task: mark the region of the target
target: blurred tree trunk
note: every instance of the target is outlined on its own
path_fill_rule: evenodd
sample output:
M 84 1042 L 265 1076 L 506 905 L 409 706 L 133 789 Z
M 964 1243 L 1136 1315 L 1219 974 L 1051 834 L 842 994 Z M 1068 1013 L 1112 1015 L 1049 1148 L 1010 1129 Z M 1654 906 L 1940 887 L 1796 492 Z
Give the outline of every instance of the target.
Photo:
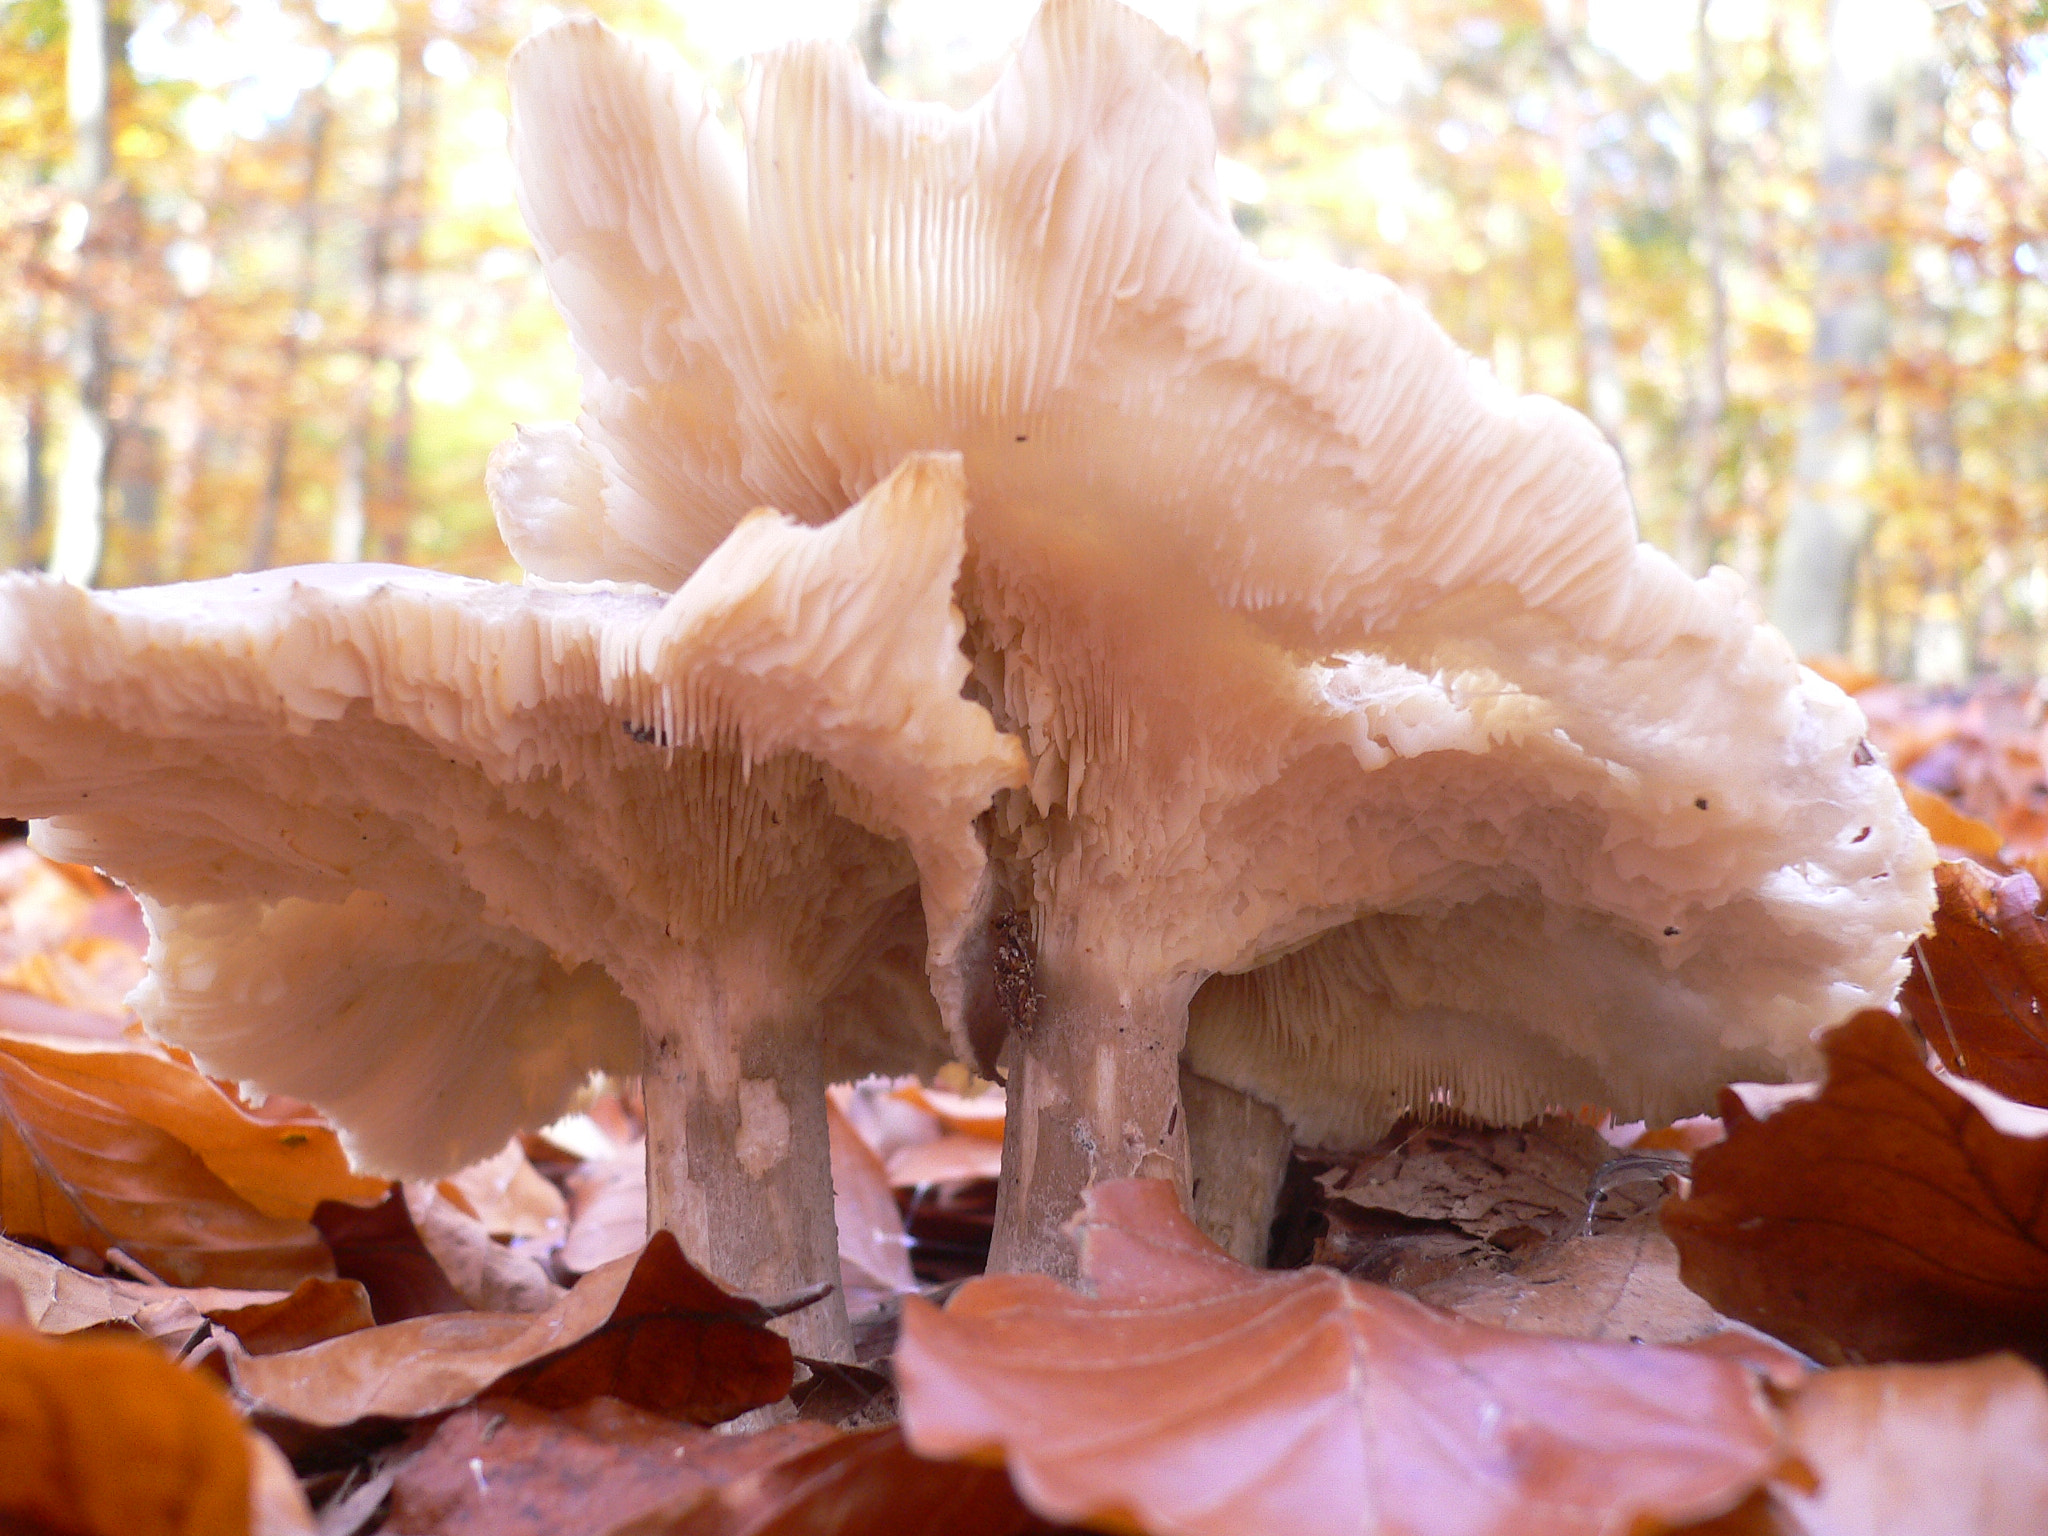
M 1568 240 L 1575 287 L 1575 305 L 1582 376 L 1588 414 L 1620 454 L 1625 401 L 1616 359 L 1608 296 L 1598 250 L 1598 216 L 1593 191 L 1593 170 L 1587 146 L 1584 84 L 1572 53 L 1572 42 L 1586 31 L 1583 0 L 1545 0 L 1546 54 L 1554 104 L 1557 146 L 1562 166 Z
M 397 54 L 396 100 L 375 218 L 368 234 L 365 277 L 369 297 L 361 353 L 362 368 L 352 394 L 329 544 L 329 559 L 341 562 L 361 561 L 366 551 L 371 503 L 377 376 L 386 358 L 393 272 L 391 250 L 400 204 L 415 157 L 416 80 L 423 75 L 422 54 L 424 39 L 419 19 L 403 8 L 395 43 Z
M 298 412 L 295 397 L 304 344 L 314 325 L 318 249 L 321 231 L 321 188 L 325 173 L 333 114 L 333 99 L 324 84 L 314 89 L 301 190 L 295 214 L 298 235 L 296 279 L 292 314 L 279 351 L 278 412 L 272 426 L 266 472 L 245 567 L 259 571 L 272 563 L 289 479 L 290 452 Z
M 1692 473 L 1687 502 L 1674 539 L 1674 557 L 1689 574 L 1701 575 L 1708 565 L 1716 484 L 1721 466 L 1722 426 L 1728 403 L 1728 319 L 1722 198 L 1721 148 L 1714 120 L 1718 89 L 1713 41 L 1709 26 L 1710 0 L 1699 0 L 1696 21 L 1697 74 L 1696 132 L 1699 184 L 1695 221 L 1708 304 L 1702 373 L 1695 395 L 1692 428 Z
M 105 222 L 115 197 L 111 83 L 115 62 L 124 50 L 123 30 L 110 13 L 107 0 L 67 0 L 66 101 L 73 142 L 73 183 L 87 215 L 70 309 L 67 358 L 74 387 L 57 490 L 56 519 L 48 568 L 54 575 L 86 585 L 96 579 L 103 551 L 107 469 L 113 445 L 109 409 L 114 362 L 111 317 L 98 287 Z
M 1867 488 L 1874 462 L 1876 376 L 1890 342 L 1885 290 L 1892 245 L 1878 218 L 1909 43 L 1899 7 L 1884 0 L 1830 0 L 1829 57 L 1821 104 L 1822 148 L 1818 193 L 1817 269 L 1807 397 L 1798 432 L 1790 506 L 1778 543 L 1769 615 L 1801 656 L 1844 655 L 1849 651 L 1858 570 L 1872 522 Z

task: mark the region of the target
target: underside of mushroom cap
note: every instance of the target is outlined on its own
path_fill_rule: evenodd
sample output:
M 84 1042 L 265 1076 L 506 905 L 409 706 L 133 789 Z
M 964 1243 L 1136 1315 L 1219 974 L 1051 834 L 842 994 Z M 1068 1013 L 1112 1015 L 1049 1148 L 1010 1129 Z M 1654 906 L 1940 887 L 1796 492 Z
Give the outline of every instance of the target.
M 959 693 L 966 673 L 952 588 L 962 549 L 959 467 L 940 458 L 916 461 L 837 523 L 813 530 L 767 513 L 752 520 L 674 596 L 620 590 L 571 593 L 503 586 L 393 567 L 317 567 L 166 588 L 94 595 L 34 577 L 0 581 L 0 798 L 13 813 L 53 819 L 38 832 L 52 851 L 97 863 L 151 899 L 158 973 L 143 995 L 152 1025 L 220 1074 L 337 1107 L 365 1163 L 399 1173 L 436 1173 L 496 1149 L 513 1129 L 551 1119 L 592 1069 L 631 1070 L 638 1058 L 636 1012 L 680 946 L 705 939 L 788 963 L 800 1010 L 851 979 L 877 930 L 901 927 L 904 894 L 919 886 L 935 951 L 956 942 L 977 900 L 982 855 L 972 821 L 992 793 L 1022 777 L 1018 748 Z M 430 1031 L 401 1050 L 386 1036 L 392 1008 Z M 319 1044 L 286 1052 L 277 1036 L 294 1022 L 321 1032 Z

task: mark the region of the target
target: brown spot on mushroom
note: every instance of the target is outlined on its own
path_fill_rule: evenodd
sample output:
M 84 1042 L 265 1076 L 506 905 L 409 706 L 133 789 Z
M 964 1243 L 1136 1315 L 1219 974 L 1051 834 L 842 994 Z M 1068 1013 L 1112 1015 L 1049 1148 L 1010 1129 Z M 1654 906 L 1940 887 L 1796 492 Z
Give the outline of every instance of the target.
M 1855 766 L 1862 767 L 1873 766 L 1876 761 L 1875 755 L 1866 739 L 1860 739 L 1854 751 L 1852 760 Z
M 1681 930 L 1675 926 L 1666 926 L 1663 931 L 1665 937 L 1674 937 L 1679 935 Z
M 1702 796 L 1695 799 L 1694 803 L 1696 808 L 1701 811 L 1707 811 L 1709 808 L 1709 801 L 1707 797 Z
M 1873 830 L 1871 826 L 1865 826 L 1851 839 L 1852 843 L 1860 844 L 1871 836 Z
M 1029 919 L 1024 913 L 1008 912 L 995 917 L 991 925 L 995 942 L 993 960 L 997 1001 L 1008 1027 L 1019 1033 L 1028 1033 L 1036 1023 L 1041 997 L 1036 986 L 1036 954 L 1030 931 Z

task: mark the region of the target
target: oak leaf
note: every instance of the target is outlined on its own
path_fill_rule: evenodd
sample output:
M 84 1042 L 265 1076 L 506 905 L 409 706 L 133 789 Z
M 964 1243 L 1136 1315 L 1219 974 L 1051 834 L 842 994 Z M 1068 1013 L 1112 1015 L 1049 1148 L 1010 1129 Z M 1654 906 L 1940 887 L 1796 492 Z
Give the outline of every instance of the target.
M 793 1359 L 786 1341 L 766 1328 L 767 1315 L 757 1303 L 726 1293 L 685 1261 L 671 1234 L 659 1230 L 640 1254 L 614 1261 L 588 1274 L 562 1300 L 540 1313 L 444 1313 L 371 1328 L 288 1353 L 233 1359 L 235 1384 L 262 1410 L 312 1427 L 339 1427 L 371 1418 L 410 1419 L 441 1413 L 489 1393 L 520 1398 L 543 1408 L 566 1408 L 604 1395 L 665 1415 L 708 1425 L 785 1396 L 793 1378 Z
M 123 1069 L 134 1052 L 68 1050 L 0 1037 L 0 1230 L 61 1245 L 78 1244 L 103 1255 L 117 1247 L 153 1274 L 177 1285 L 217 1284 L 256 1289 L 289 1289 L 307 1275 L 332 1275 L 332 1261 L 318 1233 L 304 1221 L 265 1213 L 238 1194 L 186 1143 L 139 1113 L 133 1078 Z
M 1666 1203 L 1662 1221 L 1678 1247 L 1683 1280 L 1722 1313 L 1748 1322 L 1826 1364 L 1957 1358 L 2003 1347 L 2048 1360 L 2048 1139 L 2001 1132 L 1964 1093 L 1934 1077 L 1906 1029 L 1892 1015 L 1866 1011 L 1822 1038 L 1828 1076 L 1820 1091 L 1756 1119 L 1732 1090 L 1721 1095 L 1728 1138 L 1696 1155 L 1691 1197 Z
M 1900 995 L 1900 1005 L 1950 1070 L 1982 1082 L 2008 1097 L 2048 1106 L 2048 1015 L 2044 1015 L 2043 998 L 2048 995 L 2048 919 L 2040 915 L 2041 893 L 2033 875 L 2024 872 L 2000 877 L 1970 862 L 1953 862 L 1936 866 L 1937 907 L 1932 930 L 1915 942 L 1913 969 Z
M 242 1424 L 211 1377 L 181 1369 L 151 1343 L 125 1338 L 53 1339 L 18 1329 L 0 1328 L 0 1528 L 60 1531 L 73 1536 L 239 1536 L 249 1530 L 251 1506 L 250 1453 Z
M 1263 1272 L 1240 1267 L 1195 1230 L 1163 1182 L 1125 1181 L 1094 1187 L 1078 1222 L 1086 1297 L 1039 1276 L 1000 1276 L 967 1283 L 945 1311 L 910 1301 L 897 1360 L 909 1444 L 926 1456 L 1003 1459 L 1024 1501 L 1042 1516 L 1158 1536 L 1216 1536 L 1265 1529 L 1297 1536 L 1518 1536 L 1627 1530 L 1650 1521 L 1703 1517 L 1733 1504 L 1776 1463 L 1776 1432 L 1749 1374 L 1739 1365 L 1683 1350 L 1539 1337 L 1471 1323 L 1326 1270 Z

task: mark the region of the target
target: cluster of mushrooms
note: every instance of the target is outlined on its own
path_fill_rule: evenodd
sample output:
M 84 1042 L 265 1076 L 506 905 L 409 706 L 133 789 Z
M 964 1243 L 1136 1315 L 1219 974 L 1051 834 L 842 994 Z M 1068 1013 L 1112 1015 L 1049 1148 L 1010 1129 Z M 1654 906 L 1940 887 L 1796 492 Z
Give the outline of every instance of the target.
M 645 1078 L 651 1215 L 723 1282 L 773 1296 L 837 1279 L 824 1091 L 830 1079 L 964 1058 L 1008 1085 L 995 1266 L 1071 1272 L 1062 1228 L 1089 1182 L 1139 1174 L 1174 1180 L 1218 1240 L 1256 1263 L 1289 1147 L 1362 1145 L 1410 1110 L 1512 1122 L 1561 1104 L 1661 1119 L 1703 1108 L 1719 1083 L 1809 1070 L 1814 1031 L 1890 997 L 1932 906 L 1931 851 L 1841 692 L 1802 668 L 1726 571 L 1695 581 L 1638 540 L 1617 459 L 1588 422 L 1553 401 L 1508 396 L 1392 284 L 1358 272 L 1264 262 L 1240 239 L 1214 181 L 1215 144 L 1199 59 L 1113 0 L 1049 0 L 991 95 L 965 113 L 886 100 L 843 46 L 798 44 L 758 63 L 737 143 L 684 69 L 586 19 L 549 27 L 513 59 L 513 145 L 523 209 L 582 365 L 580 421 L 524 430 L 493 457 L 488 487 L 524 586 L 381 566 L 330 566 L 99 595 L 30 576 L 0 582 L 0 812 L 33 817 L 45 853 L 98 866 L 142 894 L 153 934 L 142 1016 L 212 1072 L 319 1104 L 365 1168 L 415 1178 L 454 1169 L 561 1113 L 595 1069 Z M 838 1296 L 787 1320 L 801 1354 L 849 1355 Z

